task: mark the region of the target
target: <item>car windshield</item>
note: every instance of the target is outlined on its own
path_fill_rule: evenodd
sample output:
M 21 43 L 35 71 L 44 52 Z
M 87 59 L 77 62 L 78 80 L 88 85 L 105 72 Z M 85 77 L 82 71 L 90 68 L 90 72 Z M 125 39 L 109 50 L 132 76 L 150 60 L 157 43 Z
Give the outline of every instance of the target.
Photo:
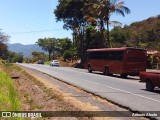
M 58 62 L 58 60 L 53 60 L 53 62 Z

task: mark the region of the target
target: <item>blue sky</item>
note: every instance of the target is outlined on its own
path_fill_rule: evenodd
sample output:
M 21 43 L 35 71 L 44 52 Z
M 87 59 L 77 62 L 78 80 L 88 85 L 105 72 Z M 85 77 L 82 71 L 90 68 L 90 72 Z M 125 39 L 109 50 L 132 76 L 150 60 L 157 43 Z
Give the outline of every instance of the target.
M 58 0 L 0 0 L 0 27 L 1 31 L 11 36 L 9 42 L 10 43 L 32 44 L 34 44 L 39 38 L 50 37 L 60 38 L 67 37 L 72 38 L 71 33 L 71 31 L 63 30 L 63 23 L 61 22 L 56 22 L 55 15 L 54 17 L 53 11 L 56 7 L 58 3 Z M 124 24 L 129 24 L 136 21 L 140 21 L 156 15 L 160 14 L 160 0 L 124 0 L 126 6 L 131 10 L 131 14 L 127 15 L 125 16 L 127 17 L 122 17 L 118 15 L 113 15 L 110 20 L 115 20 L 119 21 Z

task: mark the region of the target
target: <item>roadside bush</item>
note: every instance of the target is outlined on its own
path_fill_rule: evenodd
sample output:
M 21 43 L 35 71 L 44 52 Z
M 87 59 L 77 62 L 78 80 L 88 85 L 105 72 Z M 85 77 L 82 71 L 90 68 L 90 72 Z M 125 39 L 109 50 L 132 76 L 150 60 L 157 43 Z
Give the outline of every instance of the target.
M 156 55 L 148 55 L 147 58 L 147 68 L 149 69 L 153 69 L 157 68 L 158 70 L 158 64 L 160 64 L 160 57 Z
M 63 55 L 64 59 L 64 61 L 69 60 L 71 60 L 72 56 L 72 51 L 70 50 L 66 50 Z

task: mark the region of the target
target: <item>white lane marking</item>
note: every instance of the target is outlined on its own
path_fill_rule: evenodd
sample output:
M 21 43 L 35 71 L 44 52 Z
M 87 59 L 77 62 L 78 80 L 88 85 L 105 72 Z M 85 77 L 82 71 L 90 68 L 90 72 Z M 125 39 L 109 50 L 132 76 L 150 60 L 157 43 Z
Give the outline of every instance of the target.
M 84 80 L 90 83 L 94 84 L 105 87 L 119 91 L 129 94 L 130 94 L 144 98 L 148 99 L 153 101 L 160 102 L 160 100 L 158 100 L 147 97 L 137 94 L 123 90 L 112 87 L 100 84 L 95 82 L 90 82 L 92 81 Z

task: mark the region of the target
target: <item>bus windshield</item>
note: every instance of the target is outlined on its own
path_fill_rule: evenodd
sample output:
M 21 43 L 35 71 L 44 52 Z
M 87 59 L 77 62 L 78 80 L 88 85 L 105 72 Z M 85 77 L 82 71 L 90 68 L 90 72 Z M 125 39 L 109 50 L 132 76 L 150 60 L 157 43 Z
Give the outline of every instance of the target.
M 146 55 L 145 51 L 129 50 L 127 52 L 127 60 L 129 61 L 133 61 L 140 62 L 145 61 L 146 57 Z

